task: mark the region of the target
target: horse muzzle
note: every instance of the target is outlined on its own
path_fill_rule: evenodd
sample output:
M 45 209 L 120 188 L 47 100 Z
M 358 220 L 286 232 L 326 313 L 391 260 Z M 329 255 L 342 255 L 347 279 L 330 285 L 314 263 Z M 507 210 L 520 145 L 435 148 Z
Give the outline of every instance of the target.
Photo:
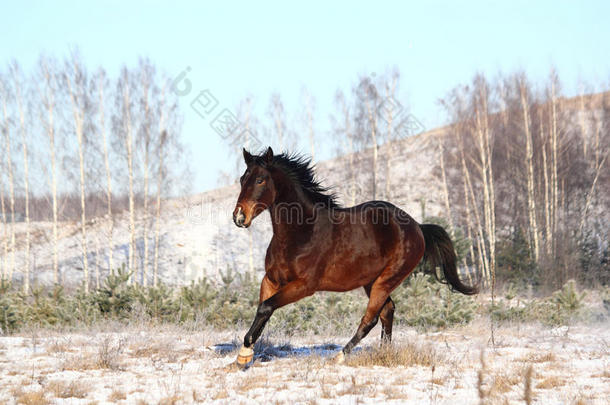
M 250 223 L 246 224 L 246 217 L 241 207 L 237 207 L 234 212 L 233 215 L 233 220 L 236 226 L 240 227 L 241 228 L 246 228 L 250 225 L 248 224 Z

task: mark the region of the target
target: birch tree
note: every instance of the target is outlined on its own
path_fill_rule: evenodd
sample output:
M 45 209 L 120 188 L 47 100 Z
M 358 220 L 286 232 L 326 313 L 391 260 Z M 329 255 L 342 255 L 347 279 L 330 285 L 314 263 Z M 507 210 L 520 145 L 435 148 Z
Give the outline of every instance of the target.
M 350 198 L 351 205 L 354 206 L 356 203 L 356 191 L 355 154 L 354 133 L 352 121 L 353 119 L 352 114 L 344 93 L 342 91 L 338 90 L 335 95 L 335 102 L 339 110 L 339 117 L 335 119 L 335 135 L 339 137 L 339 145 L 348 157 L 348 169 L 349 183 L 350 185 L 348 194 Z
M 143 161 L 141 165 L 143 181 L 143 218 L 142 223 L 143 257 L 141 273 L 142 282 L 145 287 L 148 283 L 148 273 L 149 243 L 148 239 L 149 209 L 149 187 L 150 169 L 152 156 L 151 156 L 153 144 L 152 133 L 153 119 L 153 107 L 151 104 L 155 95 L 155 75 L 154 68 L 148 60 L 140 60 L 138 69 L 139 83 L 139 106 L 140 126 L 138 132 L 137 141 L 138 149 L 142 154 Z
M 398 106 L 397 93 L 399 78 L 398 70 L 394 70 L 387 79 L 384 79 L 383 88 L 384 86 L 384 99 L 382 102 L 382 114 L 384 114 L 385 130 L 384 142 L 388 147 L 386 148 L 385 165 L 386 172 L 385 175 L 385 192 L 384 197 L 388 200 L 392 199 L 391 186 L 391 182 L 392 176 L 391 171 L 393 154 L 395 148 L 390 144 L 397 139 L 398 130 L 400 125 L 397 125 L 398 115 L 401 111 L 396 108 Z
M 132 75 L 126 67 L 123 67 L 117 84 L 116 97 L 117 104 L 116 108 L 115 125 L 117 131 L 120 139 L 116 146 L 118 152 L 122 155 L 127 172 L 128 184 L 129 230 L 128 268 L 131 273 L 130 283 L 135 281 L 136 262 L 135 258 L 136 252 L 135 204 L 134 173 L 134 158 L 133 131 L 134 123 L 132 119 L 133 100 L 132 99 L 132 83 L 133 79 Z
M 4 155 L 2 155 L 2 159 L 0 159 L 0 212 L 2 216 L 1 220 L 2 224 L 2 237 L 4 242 L 3 245 L 3 254 L 1 258 L 2 262 L 1 276 L 0 281 L 8 281 L 8 268 L 7 259 L 9 248 L 9 242 L 7 220 L 7 214 L 5 205 L 4 178 Z
M 30 272 L 30 249 L 31 245 L 30 228 L 30 213 L 29 209 L 30 204 L 29 199 L 29 166 L 28 143 L 29 134 L 26 122 L 23 89 L 23 73 L 15 60 L 11 65 L 11 70 L 15 95 L 15 100 L 17 105 L 20 133 L 21 131 L 21 138 L 23 162 L 23 182 L 25 225 L 25 235 L 24 280 L 23 289 L 25 294 L 29 292 Z
M 312 161 L 315 161 L 316 149 L 316 145 L 314 125 L 314 119 L 315 99 L 311 93 L 304 87 L 301 92 L 304 106 L 304 115 L 302 119 L 304 121 L 306 130 L 308 137 L 310 154 Z
M 56 103 L 57 81 L 56 64 L 54 60 L 43 57 L 41 57 L 39 61 L 41 81 L 42 83 L 39 87 L 39 92 L 42 108 L 40 112 L 49 147 L 50 172 L 47 176 L 52 202 L 52 237 L 53 251 L 52 258 L 53 280 L 55 284 L 59 283 L 58 262 L 58 192 L 57 188 L 58 180 L 58 172 L 56 154 L 56 130 L 55 115 Z
M 360 140 L 371 148 L 372 160 L 372 166 L 371 170 L 372 178 L 372 199 L 377 200 L 378 157 L 378 118 L 379 120 L 378 110 L 380 99 L 378 89 L 369 77 L 364 77 L 359 82 L 355 90 L 357 102 L 358 116 L 357 121 L 360 127 Z
M 89 289 L 89 272 L 88 247 L 86 213 L 86 200 L 85 196 L 86 192 L 85 163 L 85 145 L 87 142 L 85 130 L 86 120 L 90 112 L 88 107 L 90 106 L 88 80 L 87 74 L 77 53 L 73 53 L 71 58 L 66 64 L 64 80 L 67 86 L 72 112 L 74 132 L 78 146 L 79 178 L 80 204 L 81 251 L 83 266 L 84 289 L 87 293 Z
M 98 106 L 98 135 L 101 140 L 106 182 L 106 201 L 108 224 L 108 270 L 111 271 L 114 269 L 114 241 L 113 237 L 114 229 L 114 222 L 112 206 L 112 175 L 109 157 L 108 138 L 106 127 L 106 104 L 105 91 L 108 85 L 107 81 L 106 72 L 101 68 L 97 74 L 96 80 L 97 84 Z
M 533 145 L 529 109 L 530 109 L 528 96 L 527 85 L 523 76 L 516 78 L 520 96 L 523 118 L 523 128 L 526 148 L 525 153 L 527 172 L 527 190 L 528 214 L 530 229 L 530 240 L 532 244 L 535 260 L 539 260 L 540 239 L 539 234 L 537 218 L 534 174 L 535 170 L 534 168 Z
M 6 173 L 8 177 L 9 197 L 10 229 L 9 233 L 10 241 L 10 262 L 8 268 L 8 274 L 7 279 L 11 282 L 15 269 L 15 250 L 16 246 L 15 233 L 15 187 L 13 167 L 13 158 L 11 150 L 11 138 L 10 134 L 11 130 L 10 119 L 8 109 L 9 95 L 8 82 L 2 77 L 0 77 L 0 100 L 2 111 L 2 129 L 4 141 L 4 151 L 6 162 Z

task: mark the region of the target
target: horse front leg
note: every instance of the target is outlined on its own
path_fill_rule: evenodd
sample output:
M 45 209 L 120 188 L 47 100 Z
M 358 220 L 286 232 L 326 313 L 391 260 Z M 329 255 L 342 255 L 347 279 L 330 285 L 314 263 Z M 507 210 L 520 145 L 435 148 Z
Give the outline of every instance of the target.
M 257 309 L 256 315 L 250 328 L 244 338 L 244 344 L 238 353 L 237 364 L 243 367 L 253 359 L 253 346 L 260 336 L 267 322 L 275 310 L 313 294 L 314 290 L 305 281 L 301 280 L 293 281 L 283 286 L 268 298 L 265 298 L 267 294 L 272 294 L 273 288 L 266 287 L 265 293 L 263 293 L 263 285 L 266 283 L 264 278 L 261 287 L 261 301 Z M 266 282 L 270 283 L 268 278 Z

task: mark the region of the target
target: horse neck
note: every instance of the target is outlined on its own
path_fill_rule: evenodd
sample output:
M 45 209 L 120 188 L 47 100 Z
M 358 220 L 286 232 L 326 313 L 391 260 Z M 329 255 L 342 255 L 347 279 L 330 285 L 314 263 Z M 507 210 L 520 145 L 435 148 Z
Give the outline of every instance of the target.
M 285 238 L 288 238 L 295 233 L 301 232 L 306 228 L 312 226 L 312 218 L 314 218 L 314 205 L 304 194 L 296 185 L 286 179 L 282 179 L 283 181 L 278 189 L 276 200 L 270 208 L 271 219 L 274 235 Z

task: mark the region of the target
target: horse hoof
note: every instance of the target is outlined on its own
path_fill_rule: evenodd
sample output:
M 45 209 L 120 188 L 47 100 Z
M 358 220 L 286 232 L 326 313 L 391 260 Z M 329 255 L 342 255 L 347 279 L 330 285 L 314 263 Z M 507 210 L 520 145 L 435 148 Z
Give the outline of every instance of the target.
M 252 362 L 254 353 L 252 348 L 248 348 L 244 346 L 242 346 L 239 351 L 238 353 L 237 360 L 237 364 L 238 366 L 243 368 L 244 367 L 251 362 Z
M 345 356 L 343 352 L 344 351 L 340 351 L 334 358 L 335 365 L 336 364 L 344 364 L 345 362 Z

